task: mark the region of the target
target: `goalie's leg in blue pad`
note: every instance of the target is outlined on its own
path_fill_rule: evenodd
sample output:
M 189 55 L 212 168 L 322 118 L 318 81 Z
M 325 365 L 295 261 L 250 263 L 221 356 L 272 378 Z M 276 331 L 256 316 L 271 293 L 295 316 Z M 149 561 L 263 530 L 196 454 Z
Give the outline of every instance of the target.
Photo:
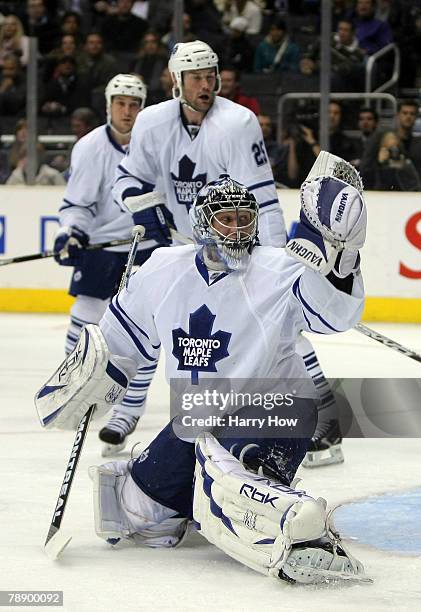
M 304 426 L 300 432 L 291 432 L 291 438 L 276 437 L 275 428 L 232 427 L 217 428 L 213 432 L 222 446 L 230 451 L 247 466 L 256 471 L 261 467 L 266 475 L 289 486 L 305 454 L 317 420 L 317 413 L 313 400 L 296 399 L 294 403 L 299 408 Z M 177 511 L 181 516 L 192 518 L 192 488 L 195 463 L 194 443 L 184 441 L 177 437 L 170 422 L 133 463 L 131 470 L 132 477 L 138 486 L 154 500 Z M 262 417 L 262 408 L 257 406 L 243 408 L 236 413 L 242 418 Z M 274 409 L 270 414 L 273 418 L 278 413 Z

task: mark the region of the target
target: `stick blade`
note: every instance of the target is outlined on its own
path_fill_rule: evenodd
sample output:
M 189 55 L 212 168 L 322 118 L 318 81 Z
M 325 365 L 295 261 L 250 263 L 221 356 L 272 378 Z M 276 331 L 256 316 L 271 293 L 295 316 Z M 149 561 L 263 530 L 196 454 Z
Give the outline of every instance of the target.
M 72 536 L 52 526 L 47 536 L 44 546 L 44 551 L 48 558 L 52 560 L 57 560 L 70 542 L 72 538 Z

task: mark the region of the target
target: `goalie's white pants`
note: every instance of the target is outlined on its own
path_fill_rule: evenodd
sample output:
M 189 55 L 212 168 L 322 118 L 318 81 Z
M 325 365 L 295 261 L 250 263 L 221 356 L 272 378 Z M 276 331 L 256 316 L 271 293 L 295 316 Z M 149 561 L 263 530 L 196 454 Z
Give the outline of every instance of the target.
M 187 529 L 188 520 L 184 518 L 176 518 L 177 512 L 164 506 L 150 497 L 137 486 L 130 474 L 130 461 L 115 461 L 96 467 L 90 468 L 90 475 L 94 484 L 94 503 L 95 529 L 98 536 L 114 544 L 121 538 L 134 540 L 138 544 L 153 547 L 173 547 L 179 543 Z
M 82 330 L 89 323 L 98 324 L 110 302 L 110 299 L 101 299 L 83 295 L 78 295 L 75 300 L 70 312 L 70 322 L 67 331 L 65 349 L 66 354 L 69 354 L 75 346 Z M 157 366 L 157 361 L 145 368 L 140 368 L 135 376 L 130 382 L 126 395 L 120 404 L 115 406 L 118 411 L 134 417 L 140 417 L 144 415 L 147 393 Z

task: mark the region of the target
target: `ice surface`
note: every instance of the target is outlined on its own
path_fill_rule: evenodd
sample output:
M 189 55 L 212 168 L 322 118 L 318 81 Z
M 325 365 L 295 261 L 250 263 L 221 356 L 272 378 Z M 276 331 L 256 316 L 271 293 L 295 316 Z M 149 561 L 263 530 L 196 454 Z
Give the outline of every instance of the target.
M 94 534 L 90 483 L 86 468 L 103 462 L 96 433 L 101 424 L 94 423 L 87 438 L 62 527 L 74 535 L 60 562 L 52 562 L 44 555 L 43 546 L 74 437 L 72 432 L 43 431 L 38 422 L 32 400 L 34 393 L 56 368 L 62 357 L 67 318 L 63 316 L 0 314 L 0 328 L 2 352 L 0 356 L 1 403 L 0 420 L 1 487 L 0 492 L 0 590 L 64 590 L 64 610 L 113 612 L 169 610 L 173 611 L 220 611 L 307 610 L 329 612 L 335 610 L 421 610 L 421 556 L 384 552 L 359 544 L 351 543 L 353 553 L 364 562 L 367 572 L 375 581 L 373 585 L 337 587 L 296 587 L 263 577 L 233 561 L 195 533 L 181 548 L 173 550 L 152 550 L 127 547 L 113 550 Z M 421 469 L 421 440 L 417 439 L 349 439 L 344 442 L 345 464 L 310 470 L 301 469 L 298 474 L 304 481 L 299 484 L 313 495 L 327 497 L 330 506 L 386 492 L 411 490 L 419 486 Z M 333 337 L 311 336 L 326 374 L 331 377 L 420 377 L 421 365 L 353 331 Z M 146 445 L 167 421 L 169 394 L 161 366 L 152 386 L 146 414 L 132 439 Z M 400 326 L 392 324 L 371 324 L 373 328 L 421 353 L 421 326 Z

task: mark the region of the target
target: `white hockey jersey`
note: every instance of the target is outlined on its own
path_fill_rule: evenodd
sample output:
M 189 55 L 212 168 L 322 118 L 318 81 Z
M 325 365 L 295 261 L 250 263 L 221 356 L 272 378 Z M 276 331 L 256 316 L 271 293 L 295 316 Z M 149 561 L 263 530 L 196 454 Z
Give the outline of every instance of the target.
M 91 244 L 117 239 L 130 239 L 133 226 L 132 216 L 113 201 L 112 190 L 116 168 L 126 153 L 125 149 L 113 139 L 110 128 L 106 125 L 102 125 L 81 138 L 75 145 L 72 151 L 71 159 L 70 176 L 60 208 L 60 224 L 66 226 L 77 226 L 89 235 Z M 112 249 L 122 251 L 129 251 L 130 244 Z
M 180 378 L 189 379 L 194 386 L 202 377 L 236 379 L 300 379 L 308 386 L 309 377 L 302 358 L 294 351 L 297 335 L 301 329 L 317 333 L 328 334 L 344 331 L 354 326 L 360 319 L 363 310 L 364 292 L 361 276 L 355 277 L 352 295 L 339 291 L 323 276 L 302 266 L 280 249 L 269 247 L 257 247 L 253 250 L 248 268 L 244 274 L 236 272 L 215 274 L 209 279 L 208 271 L 197 254 L 194 245 L 156 249 L 151 257 L 130 279 L 128 289 L 115 297 L 100 323 L 102 330 L 111 353 L 132 359 L 139 367 L 146 368 L 154 363 L 160 343 L 165 351 L 167 380 Z M 297 388 L 297 395 L 305 397 L 317 396 L 311 384 L 313 396 Z
M 188 211 L 198 191 L 209 181 L 218 179 L 221 174 L 227 174 L 247 187 L 255 196 L 260 206 L 259 236 L 262 244 L 276 246 L 284 246 L 285 228 L 282 212 L 278 200 L 272 172 L 267 155 L 260 126 L 254 114 L 249 110 L 224 98 L 216 97 L 213 105 L 205 117 L 196 136 L 192 138 L 181 112 L 180 102 L 172 100 L 148 107 L 138 115 L 132 133 L 129 151 L 118 167 L 115 185 L 113 191 L 115 200 L 122 205 L 125 196 L 146 193 L 155 189 L 166 194 L 168 208 L 173 215 L 178 230 L 185 235 L 192 236 L 192 231 L 188 216 Z

